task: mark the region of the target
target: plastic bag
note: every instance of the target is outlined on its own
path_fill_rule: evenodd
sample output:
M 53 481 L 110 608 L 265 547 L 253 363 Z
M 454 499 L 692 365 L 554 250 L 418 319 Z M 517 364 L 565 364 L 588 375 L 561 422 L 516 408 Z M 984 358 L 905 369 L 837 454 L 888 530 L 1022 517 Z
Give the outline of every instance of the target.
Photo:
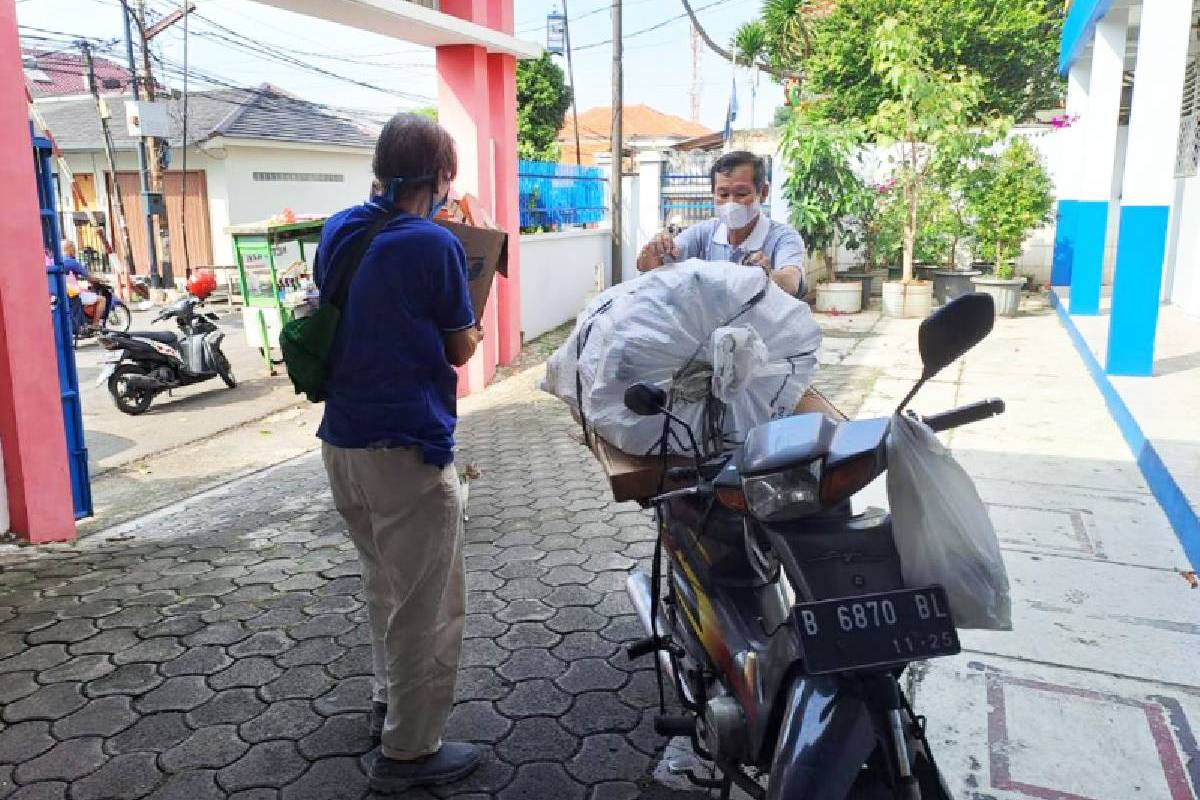
M 652 271 L 603 292 L 583 310 L 569 339 L 549 360 L 543 388 L 563 400 L 597 433 L 620 450 L 639 455 L 657 451 L 664 429 L 660 417 L 638 417 L 623 406 L 625 389 L 637 382 L 652 383 L 669 392 L 672 412 L 692 426 L 704 450 L 722 449 L 742 440 L 750 428 L 792 412 L 812 378 L 821 332 L 807 305 L 779 289 L 762 271 L 729 263 L 692 260 Z M 739 375 L 734 388 L 721 379 L 722 393 L 728 388 L 729 403 L 713 397 L 715 331 L 729 328 L 752 330 L 764 349 L 768 360 L 763 364 L 746 335 L 741 365 L 753 373 Z M 668 441 L 670 453 L 691 452 L 686 436 Z
M 712 340 L 713 364 L 712 395 L 726 404 L 732 402 L 745 390 L 751 379 L 760 374 L 769 361 L 769 355 L 766 345 L 754 329 L 745 327 L 722 327 L 713 332 Z
M 1011 603 L 1007 573 L 991 519 L 970 477 L 926 424 L 903 414 L 893 417 L 887 444 L 888 469 L 887 486 L 895 538 L 905 585 L 915 588 L 938 584 L 945 588 L 957 628 L 1011 630 Z

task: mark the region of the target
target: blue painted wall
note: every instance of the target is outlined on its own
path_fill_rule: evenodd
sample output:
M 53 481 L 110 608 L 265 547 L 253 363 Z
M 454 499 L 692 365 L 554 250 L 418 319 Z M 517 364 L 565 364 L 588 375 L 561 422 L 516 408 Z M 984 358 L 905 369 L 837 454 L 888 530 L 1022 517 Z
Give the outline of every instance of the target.
M 1074 233 L 1075 217 L 1078 201 L 1070 200 L 1060 200 L 1058 206 L 1056 223 L 1053 259 L 1051 271 L 1051 286 L 1070 286 L 1074 253 Z
M 1097 22 L 1104 17 L 1112 6 L 1112 0 L 1074 0 L 1064 24 L 1060 43 L 1059 72 L 1064 75 L 1068 72 L 1072 64 L 1092 39 Z
M 1070 313 L 1081 315 L 1095 315 L 1099 313 L 1108 220 L 1109 203 L 1104 201 L 1078 201 L 1073 207 L 1073 223 L 1065 233 L 1064 249 L 1069 249 L 1072 254 L 1070 281 Z
M 1153 374 L 1154 349 L 1170 211 L 1170 206 L 1122 206 L 1107 353 L 1106 370 L 1110 375 L 1148 376 Z

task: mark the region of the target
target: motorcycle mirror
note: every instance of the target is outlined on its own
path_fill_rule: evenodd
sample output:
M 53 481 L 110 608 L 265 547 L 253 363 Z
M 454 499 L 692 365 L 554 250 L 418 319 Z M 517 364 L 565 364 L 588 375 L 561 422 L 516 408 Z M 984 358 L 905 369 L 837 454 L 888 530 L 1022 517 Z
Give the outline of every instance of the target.
M 923 377 L 929 379 L 958 359 L 986 337 L 992 330 L 995 316 L 994 301 L 990 295 L 982 293 L 971 293 L 959 297 L 945 305 L 922 322 L 919 330 L 918 343 L 923 365 Z
M 922 377 L 897 408 L 897 412 L 903 410 L 914 395 L 926 382 L 962 356 L 987 336 L 993 328 L 995 316 L 994 301 L 990 295 L 982 293 L 973 293 L 963 295 L 947 303 L 924 320 L 919 327 L 918 344 L 923 366 Z
M 627 409 L 640 416 L 654 416 L 664 413 L 667 397 L 666 391 L 653 385 L 645 383 L 637 383 L 629 386 L 624 395 L 624 403 Z

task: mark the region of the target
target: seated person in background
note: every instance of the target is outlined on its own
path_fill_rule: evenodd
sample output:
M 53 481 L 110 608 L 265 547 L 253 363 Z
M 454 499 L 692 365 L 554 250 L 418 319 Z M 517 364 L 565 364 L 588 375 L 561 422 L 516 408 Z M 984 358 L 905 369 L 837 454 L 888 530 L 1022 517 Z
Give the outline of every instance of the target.
M 721 156 L 710 169 L 710 181 L 717 217 L 694 225 L 675 237 L 668 232 L 661 232 L 643 248 L 637 261 L 638 271 L 650 271 L 663 265 L 667 260 L 678 261 L 695 258 L 711 261 L 726 261 L 760 267 L 770 274 L 776 284 L 793 296 L 803 297 L 806 291 L 803 268 L 806 250 L 800 234 L 789 225 L 772 220 L 762 214 L 762 204 L 769 196 L 765 160 L 749 152 L 735 151 Z
M 72 298 L 72 313 L 78 327 L 86 321 L 83 311 L 84 306 L 95 306 L 94 313 L 91 319 L 95 325 L 99 326 L 104 318 L 105 300 L 102 294 L 80 287 L 77 298 Z M 75 243 L 68 240 L 62 243 L 63 261 L 64 272 L 69 276 L 73 276 L 79 281 L 88 281 L 89 277 L 87 269 L 77 258 L 77 252 Z

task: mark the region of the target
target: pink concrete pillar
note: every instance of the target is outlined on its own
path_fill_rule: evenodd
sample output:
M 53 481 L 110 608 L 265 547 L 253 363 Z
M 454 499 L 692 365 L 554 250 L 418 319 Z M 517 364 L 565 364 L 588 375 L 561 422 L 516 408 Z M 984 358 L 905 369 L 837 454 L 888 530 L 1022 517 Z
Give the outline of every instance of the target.
M 75 539 L 76 535 L 57 366 L 40 229 L 33 156 L 29 130 L 14 0 L 0 0 L 0 184 L 5 190 L 0 195 L 0 343 L 0 442 L 4 455 L 4 477 L 13 530 L 32 543 Z
M 500 364 L 509 364 L 521 353 L 521 340 L 519 210 L 516 98 L 516 57 L 502 54 L 490 54 L 488 58 L 491 122 L 491 130 L 494 143 L 496 202 L 495 214 L 497 223 L 509 233 L 508 277 L 499 279 L 497 295 L 499 316 L 497 334 Z M 508 33 L 514 32 L 513 0 L 490 0 L 488 27 Z
M 460 193 L 469 193 L 477 197 L 484 208 L 494 214 L 494 174 L 488 93 L 487 53 L 484 48 L 466 45 L 437 47 L 438 95 L 439 121 L 456 140 L 460 170 L 455 185 Z M 460 374 L 460 393 L 467 394 L 481 390 L 494 375 L 498 360 L 498 312 L 495 285 L 482 321 L 486 335 L 479 352 Z

